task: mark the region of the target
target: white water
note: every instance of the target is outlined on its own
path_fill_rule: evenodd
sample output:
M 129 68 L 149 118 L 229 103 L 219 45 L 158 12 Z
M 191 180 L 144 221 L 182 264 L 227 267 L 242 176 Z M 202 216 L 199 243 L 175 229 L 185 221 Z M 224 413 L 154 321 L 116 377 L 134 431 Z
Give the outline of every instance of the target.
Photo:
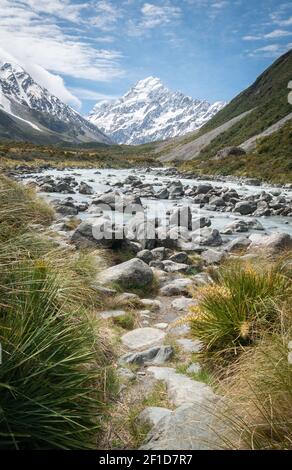
M 95 193 L 101 193 L 109 189 L 118 191 L 121 188 L 109 186 L 109 182 L 114 183 L 119 181 L 123 182 L 128 175 L 135 175 L 141 178 L 144 183 L 149 183 L 153 185 L 154 190 L 158 190 L 162 188 L 171 181 L 176 181 L 179 179 L 174 176 L 156 176 L 154 171 L 150 173 L 146 173 L 142 170 L 134 169 L 121 169 L 117 170 L 113 169 L 75 169 L 62 171 L 54 169 L 50 169 L 41 173 L 42 176 L 49 175 L 62 177 L 66 175 L 74 176 L 78 184 L 82 181 L 87 183 L 94 189 Z M 268 185 L 257 186 L 245 185 L 231 181 L 225 182 L 218 181 L 217 183 L 207 179 L 199 181 L 195 179 L 180 179 L 183 184 L 191 187 L 200 183 L 209 183 L 216 187 L 223 187 L 234 188 L 240 194 L 245 196 L 275 189 Z M 232 213 L 220 212 L 215 212 L 199 209 L 198 205 L 192 204 L 193 211 L 199 211 L 200 216 L 206 216 L 212 218 L 212 227 L 220 230 L 224 227 L 229 224 L 236 218 L 247 221 L 250 217 L 238 216 Z M 271 217 L 262 217 L 258 218 L 264 227 L 267 233 L 276 232 L 284 232 L 292 234 L 292 217 L 273 216 Z M 190 203 L 191 199 L 183 197 L 176 200 L 165 200 L 149 199 L 142 198 L 143 205 L 148 207 L 148 213 L 150 216 L 159 215 L 156 210 L 162 203 L 166 208 L 171 208 L 175 205 L 186 203 Z M 58 199 L 64 199 L 70 196 L 77 202 L 86 201 L 90 202 L 95 196 L 88 196 L 77 193 L 75 194 L 43 193 L 44 197 L 49 200 Z M 292 199 L 292 191 L 287 189 L 281 189 L 281 194 Z M 93 215 L 87 212 L 81 212 L 78 217 L 85 218 Z M 33 174 L 26 181 L 34 180 L 39 174 Z M 94 174 L 97 170 L 101 174 Z

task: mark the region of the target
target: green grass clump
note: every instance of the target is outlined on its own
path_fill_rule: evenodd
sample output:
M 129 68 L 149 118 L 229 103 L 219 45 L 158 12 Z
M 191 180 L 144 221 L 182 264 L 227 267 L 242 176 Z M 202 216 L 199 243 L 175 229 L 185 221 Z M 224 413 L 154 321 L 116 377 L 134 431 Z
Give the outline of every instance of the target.
M 291 293 L 291 281 L 287 272 L 282 269 L 279 263 L 272 264 L 259 262 L 255 265 L 235 263 L 224 266 L 217 272 L 214 284 L 200 288 L 195 294 L 199 301 L 198 306 L 192 308 L 191 313 L 188 317 L 193 335 L 204 342 L 206 353 L 210 355 L 229 357 L 234 357 L 246 346 L 256 343 L 262 333 L 278 325 L 278 317 L 279 307 L 288 300 Z
M 133 314 L 131 313 L 124 313 L 126 314 L 116 317 L 114 317 L 113 320 L 114 324 L 124 329 L 128 330 L 132 330 L 135 326 L 135 318 Z
M 53 209 L 40 199 L 36 197 L 35 191 L 31 188 L 27 188 L 1 175 L 0 176 L 0 240 L 2 243 L 13 236 L 15 237 L 28 231 L 30 224 L 40 224 L 47 225 L 52 222 L 54 214 Z
M 28 191 L 17 184 L 1 177 L 1 192 L 4 196 L 0 201 L 1 226 L 0 265 L 1 274 L 0 285 L 0 341 L 2 349 L 2 363 L 0 369 L 0 449 L 93 449 L 97 447 L 102 426 L 111 397 L 117 387 L 112 365 L 114 357 L 92 313 L 94 303 L 89 294 L 90 289 L 86 287 L 87 279 L 84 275 L 84 260 L 76 259 L 72 253 L 60 252 L 44 236 L 28 232 L 28 227 L 36 222 L 48 223 L 52 215 L 48 207 Z
M 225 422 L 229 437 L 225 441 L 225 446 L 230 449 L 275 450 L 292 450 L 292 366 L 288 359 L 288 355 L 291 351 L 288 346 L 291 336 L 291 329 L 286 329 L 282 334 L 267 335 L 256 347 L 246 350 L 232 368 L 232 376 L 221 385 L 221 391 L 223 389 L 227 398 L 226 406 L 221 409 L 219 415 L 220 419 Z

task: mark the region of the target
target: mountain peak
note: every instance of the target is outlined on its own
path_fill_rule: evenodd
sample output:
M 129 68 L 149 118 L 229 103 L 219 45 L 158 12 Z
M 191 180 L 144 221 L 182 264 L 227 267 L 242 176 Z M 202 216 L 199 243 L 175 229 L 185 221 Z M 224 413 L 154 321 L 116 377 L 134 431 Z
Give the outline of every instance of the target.
M 97 127 L 88 121 L 70 107 L 37 83 L 34 80 L 22 67 L 13 61 L 0 59 L 0 114 L 5 113 L 6 116 L 4 120 L 10 127 L 14 126 L 15 135 L 20 136 L 21 140 L 25 137 L 31 138 L 45 142 L 50 139 L 65 140 L 71 142 L 89 142 L 87 141 L 111 143 L 110 139 L 99 131 Z M 13 131 L 5 129 L 5 135 L 9 135 Z M 8 124 L 12 121 L 15 124 Z
M 124 95 L 116 101 L 97 103 L 89 116 L 89 120 L 110 136 L 118 144 L 141 144 L 157 140 L 163 140 L 185 134 L 201 127 L 226 104 L 218 101 L 212 105 L 206 101 L 196 100 L 177 91 L 171 91 L 156 77 L 150 76 L 139 81 Z
M 163 86 L 163 85 L 160 79 L 156 77 L 150 76 L 143 79 L 139 80 L 134 87 L 134 89 L 147 88 L 153 88 L 159 86 Z

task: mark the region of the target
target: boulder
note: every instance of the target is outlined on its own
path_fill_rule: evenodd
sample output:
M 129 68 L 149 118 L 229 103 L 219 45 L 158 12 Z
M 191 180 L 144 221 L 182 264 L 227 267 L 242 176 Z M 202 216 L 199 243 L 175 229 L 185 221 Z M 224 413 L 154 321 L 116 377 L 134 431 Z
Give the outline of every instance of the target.
M 169 188 L 169 199 L 173 199 L 181 196 L 184 194 L 183 187 L 183 186 L 181 181 L 173 182 Z
M 211 198 L 210 197 L 209 203 L 211 206 L 215 206 L 215 208 L 220 207 L 224 207 L 226 206 L 226 202 L 225 201 L 222 197 L 215 196 Z
M 211 184 L 207 183 L 201 184 L 199 184 L 196 189 L 196 194 L 198 195 L 202 194 L 206 194 L 213 189 Z
M 159 310 L 161 307 L 161 303 L 159 300 L 155 299 L 148 299 L 144 298 L 146 299 L 140 299 L 140 303 L 144 306 L 143 307 L 148 309 L 152 311 L 157 310 Z
M 237 237 L 229 242 L 224 248 L 225 251 L 230 252 L 234 250 L 236 250 L 244 248 L 248 248 L 251 243 L 250 239 L 246 237 Z
M 124 381 L 131 381 L 135 380 L 136 376 L 135 375 L 131 370 L 127 368 L 122 368 L 122 367 L 117 369 L 117 374 L 120 379 Z
M 107 193 L 103 194 L 93 200 L 92 203 L 99 206 L 103 206 L 104 205 L 109 207 L 110 209 L 123 212 L 127 207 L 127 212 L 128 210 L 130 214 L 132 210 L 137 209 L 139 213 L 139 211 L 143 212 L 142 202 L 139 196 L 133 195 L 125 195 L 117 191 Z
M 255 217 L 270 216 L 271 214 L 271 210 L 269 207 L 268 203 L 265 201 L 262 200 L 257 203 L 257 208 L 254 214 Z
M 162 346 L 154 347 L 140 352 L 130 353 L 123 355 L 120 360 L 121 363 L 141 365 L 146 364 L 155 364 L 159 365 L 163 364 L 170 359 L 173 354 L 173 348 L 170 346 L 166 346 Z
M 246 201 L 241 201 L 236 204 L 234 208 L 234 212 L 240 213 L 242 215 L 248 215 L 254 213 L 257 208 L 256 204 Z
M 156 197 L 159 199 L 164 200 L 169 198 L 169 192 L 167 188 L 165 188 L 160 190 L 156 193 Z
M 193 281 L 195 285 L 200 286 L 210 283 L 212 281 L 210 277 L 207 273 L 203 272 L 192 276 L 192 281 Z
M 186 263 L 188 260 L 188 256 L 186 252 L 178 252 L 174 254 L 168 259 L 176 263 Z
M 152 252 L 149 250 L 141 250 L 143 251 L 138 252 L 136 256 L 138 258 L 145 262 L 147 264 L 149 264 L 154 258 Z
M 112 247 L 115 243 L 122 244 L 122 240 L 116 240 L 112 224 L 110 220 L 106 218 L 102 217 L 96 218 L 88 218 L 81 222 L 76 229 L 72 235 L 71 240 L 78 248 L 89 247 L 100 245 L 106 247 Z
M 172 304 L 171 304 L 174 309 L 180 311 L 188 311 L 189 308 L 197 305 L 197 301 L 189 298 L 182 296 L 173 301 Z
M 162 287 L 160 290 L 160 295 L 165 296 L 175 296 L 184 294 L 188 294 L 188 290 L 193 283 L 191 279 L 185 278 L 181 278 L 183 279 L 176 279 Z
M 162 262 L 165 271 L 170 273 L 183 272 L 187 272 L 190 268 L 191 267 L 187 264 L 183 263 L 177 263 L 170 260 L 169 260 L 162 261 Z
M 239 156 L 244 155 L 246 154 L 245 150 L 240 147 L 233 146 L 229 146 L 222 149 L 217 152 L 215 159 L 218 160 L 224 159 L 224 158 L 232 156 Z
M 164 270 L 164 265 L 162 261 L 156 260 L 154 260 L 149 263 L 149 265 L 150 267 L 157 270 Z
M 192 239 L 195 244 L 197 244 L 207 246 L 218 246 L 222 245 L 223 242 L 219 232 L 217 229 L 214 229 L 206 227 L 205 228 L 199 229 L 192 233 Z
M 78 214 L 78 210 L 74 205 L 70 206 L 66 204 L 60 203 L 59 203 L 55 205 L 55 210 L 60 214 L 67 216 L 73 216 Z
M 147 407 L 139 414 L 138 418 L 138 422 L 141 424 L 147 425 L 151 427 L 151 428 L 157 424 L 162 418 L 164 418 L 172 413 L 172 411 L 166 408 L 160 407 Z
M 176 340 L 176 341 L 181 348 L 182 348 L 184 352 L 189 353 L 197 353 L 201 351 L 203 346 L 203 343 L 199 340 L 193 340 L 186 338 L 180 338 Z
M 166 384 L 168 396 L 173 405 L 178 406 L 188 403 L 195 403 L 197 404 L 210 399 L 214 399 L 215 395 L 210 387 L 204 383 L 192 380 L 192 379 L 182 374 L 177 373 L 174 368 L 150 366 L 147 371 L 154 375 L 155 379 L 164 381 Z
M 78 190 L 80 194 L 88 195 L 92 195 L 94 192 L 93 188 L 91 186 L 84 182 L 81 182 L 79 186 Z
M 225 227 L 222 232 L 223 233 L 225 234 L 238 233 L 248 232 L 249 231 L 249 227 L 247 222 L 243 220 L 235 220 L 235 221 Z
M 171 451 L 175 450 L 184 452 L 190 450 L 221 450 L 224 446 L 224 435 L 226 432 L 222 423 L 216 416 L 216 399 L 203 401 L 202 403 L 186 404 L 180 406 L 171 413 L 167 414 L 156 422 L 156 424 L 148 435 L 144 443 L 139 449 L 143 450 L 159 451 L 164 450 Z
M 212 226 L 211 225 L 211 221 L 210 218 L 206 217 L 196 217 L 198 218 L 193 218 L 192 223 L 192 230 L 195 231 L 201 228 L 208 227 Z
M 123 317 L 126 313 L 124 310 L 110 310 L 108 311 L 103 311 L 98 314 L 102 319 L 106 319 L 115 318 Z
M 255 218 L 248 221 L 248 226 L 250 229 L 260 231 L 264 231 L 264 229 L 263 225 Z
M 168 256 L 169 253 L 171 253 L 171 251 L 164 247 L 158 247 L 153 249 L 152 248 L 151 252 L 155 260 L 161 261 L 165 260 Z
M 202 259 L 207 265 L 218 264 L 226 257 L 226 253 L 212 249 L 208 249 L 208 250 L 202 253 L 201 257 Z
M 122 343 L 131 350 L 141 350 L 162 344 L 165 337 L 165 333 L 161 330 L 155 328 L 149 327 L 143 328 L 138 328 L 131 331 L 123 335 L 121 338 Z
M 116 283 L 120 285 L 125 288 L 138 287 L 142 287 L 151 284 L 153 280 L 153 273 L 150 267 L 140 259 L 135 258 L 107 269 L 101 272 L 99 277 L 101 281 L 105 284 Z
M 257 234 L 253 234 L 249 237 L 251 242 L 249 249 L 252 250 L 259 249 L 266 250 L 272 253 L 277 253 L 282 251 L 287 250 L 292 248 L 292 238 L 289 234 L 285 233 L 275 233 L 266 236 Z

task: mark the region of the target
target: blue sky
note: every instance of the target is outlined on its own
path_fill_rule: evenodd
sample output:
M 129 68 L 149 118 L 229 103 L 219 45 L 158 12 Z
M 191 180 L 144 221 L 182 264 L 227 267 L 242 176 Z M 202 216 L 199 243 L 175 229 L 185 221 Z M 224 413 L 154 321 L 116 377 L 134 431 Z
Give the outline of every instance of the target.
M 229 100 L 254 80 L 256 76 L 284 52 L 292 47 L 292 2 L 277 0 L 160 0 L 156 1 L 132 0 L 0 0 L 0 57 L 13 59 L 25 67 L 38 82 L 82 113 L 87 113 L 99 99 L 114 98 L 120 96 L 137 81 L 150 75 L 159 77 L 169 88 L 181 91 L 195 98 L 206 99 L 212 102 L 219 100 Z

